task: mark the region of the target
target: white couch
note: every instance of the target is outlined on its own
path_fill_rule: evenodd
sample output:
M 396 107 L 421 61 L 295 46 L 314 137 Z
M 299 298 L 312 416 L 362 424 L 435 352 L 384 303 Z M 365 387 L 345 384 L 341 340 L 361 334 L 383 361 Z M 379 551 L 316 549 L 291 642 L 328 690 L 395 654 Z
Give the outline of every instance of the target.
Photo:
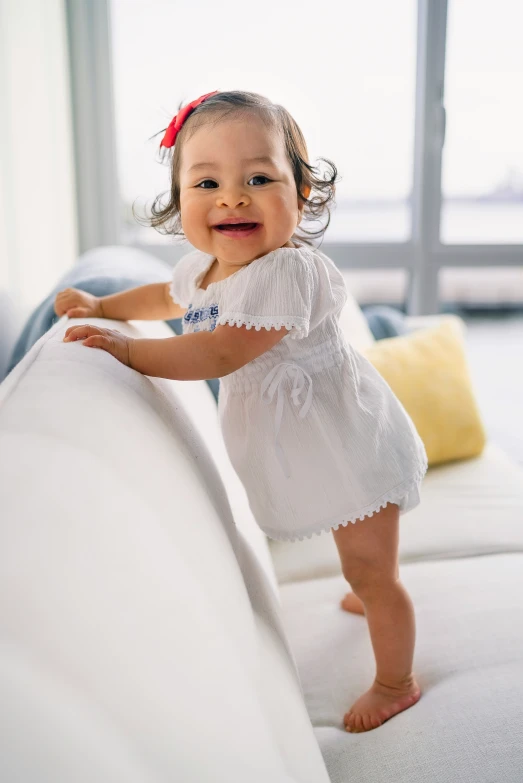
M 365 618 L 341 611 L 339 600 L 347 589 L 330 533 L 293 544 L 269 542 L 255 525 L 244 492 L 226 456 L 219 429 L 215 401 L 205 381 L 169 381 L 141 376 L 101 351 L 61 342 L 66 327 L 77 322 L 63 318 L 40 340 L 0 386 L 0 780 L 4 783 L 395 783 L 522 783 L 523 771 L 523 471 L 491 443 L 480 458 L 428 469 L 420 507 L 401 518 L 401 575 L 417 610 L 415 670 L 424 693 L 418 704 L 371 732 L 351 735 L 343 730 L 343 713 L 373 680 L 374 664 Z M 373 340 L 360 311 L 350 298 L 341 320 L 348 339 L 360 349 Z M 173 336 L 165 323 L 92 321 L 134 336 Z M 427 321 L 413 318 L 412 327 Z

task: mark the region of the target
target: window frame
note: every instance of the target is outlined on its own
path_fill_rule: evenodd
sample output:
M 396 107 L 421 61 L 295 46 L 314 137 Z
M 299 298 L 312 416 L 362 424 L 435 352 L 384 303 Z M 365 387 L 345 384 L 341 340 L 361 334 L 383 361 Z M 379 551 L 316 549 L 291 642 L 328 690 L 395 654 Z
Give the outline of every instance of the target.
M 439 313 L 439 270 L 444 267 L 523 266 L 523 244 L 442 244 L 440 240 L 442 154 L 445 140 L 446 115 L 444 101 L 447 0 L 418 0 L 414 146 L 411 238 L 404 242 L 323 242 L 322 249 L 341 269 L 407 269 L 408 283 L 405 306 L 409 316 Z M 121 243 L 122 225 L 118 180 L 112 73 L 110 0 L 65 0 L 68 37 L 75 155 L 79 245 L 80 253 L 96 246 Z M 186 250 L 182 248 L 133 241 L 132 246 L 142 249 L 173 264 Z

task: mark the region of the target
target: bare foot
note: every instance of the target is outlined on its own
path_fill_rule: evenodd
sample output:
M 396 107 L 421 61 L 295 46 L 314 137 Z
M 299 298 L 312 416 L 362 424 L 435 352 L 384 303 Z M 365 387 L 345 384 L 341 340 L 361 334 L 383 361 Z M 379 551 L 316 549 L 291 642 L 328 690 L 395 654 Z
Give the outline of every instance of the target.
M 364 606 L 360 599 L 352 592 L 348 592 L 345 596 L 340 602 L 340 606 L 345 610 L 353 613 L 357 613 L 363 615 L 365 614 L 364 610 Z
M 345 727 L 348 732 L 355 733 L 367 731 L 378 727 L 393 716 L 410 707 L 420 699 L 421 693 L 420 688 L 412 676 L 408 683 L 404 687 L 394 688 L 383 685 L 375 681 L 371 688 L 356 701 L 345 715 L 344 720 Z

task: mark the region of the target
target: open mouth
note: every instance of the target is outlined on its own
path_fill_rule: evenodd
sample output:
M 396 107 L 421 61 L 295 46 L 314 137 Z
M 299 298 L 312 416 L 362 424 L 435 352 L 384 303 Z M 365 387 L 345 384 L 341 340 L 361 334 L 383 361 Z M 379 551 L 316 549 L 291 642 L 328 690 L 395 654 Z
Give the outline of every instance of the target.
M 235 223 L 221 224 L 214 226 L 215 229 L 220 230 L 250 230 L 254 228 L 259 224 L 255 223 L 251 223 L 245 222 L 247 223 Z
M 238 237 L 244 237 L 250 235 L 259 228 L 261 224 L 250 222 L 243 223 L 232 223 L 220 224 L 213 226 L 213 229 L 226 236 Z

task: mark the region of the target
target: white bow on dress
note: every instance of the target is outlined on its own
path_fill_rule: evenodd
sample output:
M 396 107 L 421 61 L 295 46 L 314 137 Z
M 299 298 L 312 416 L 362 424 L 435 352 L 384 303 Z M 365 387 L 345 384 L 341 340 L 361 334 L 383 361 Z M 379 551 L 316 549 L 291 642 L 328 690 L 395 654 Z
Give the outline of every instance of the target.
M 299 413 L 300 418 L 304 418 L 309 411 L 312 401 L 312 380 L 309 374 L 299 365 L 293 362 L 280 362 L 271 369 L 264 379 L 261 386 L 261 400 L 267 404 L 271 403 L 277 390 L 278 393 L 275 416 L 275 449 L 277 457 L 287 478 L 290 478 L 290 469 L 288 461 L 278 440 L 278 436 L 282 419 L 284 395 L 283 383 L 287 376 L 293 378 L 294 382 L 291 391 L 291 397 L 295 405 L 300 405 L 300 396 L 305 387 L 306 378 L 309 382 L 306 396 Z

